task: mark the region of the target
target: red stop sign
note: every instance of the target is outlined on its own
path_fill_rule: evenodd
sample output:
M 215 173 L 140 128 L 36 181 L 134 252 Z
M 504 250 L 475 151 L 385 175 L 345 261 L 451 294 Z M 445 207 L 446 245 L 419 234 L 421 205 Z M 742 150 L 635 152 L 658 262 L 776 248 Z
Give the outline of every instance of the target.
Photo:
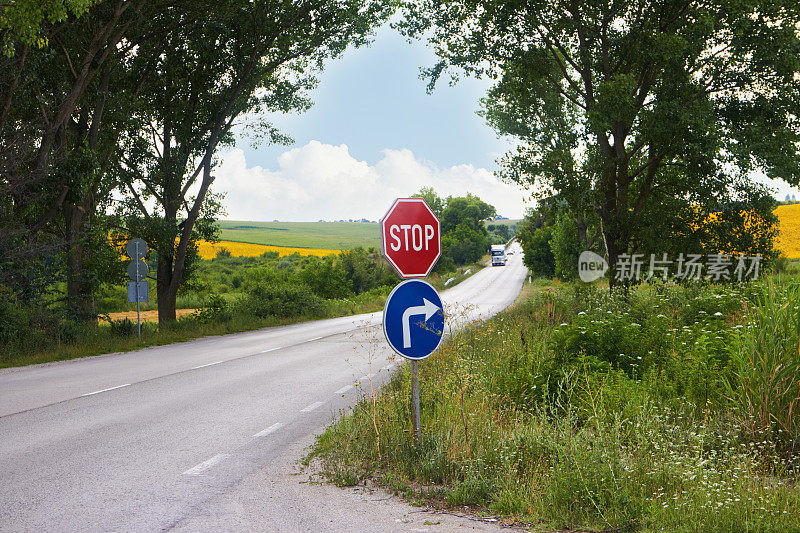
M 382 253 L 403 278 L 425 277 L 429 274 L 441 254 L 440 222 L 422 198 L 398 198 L 393 204 L 381 222 L 382 244 Z

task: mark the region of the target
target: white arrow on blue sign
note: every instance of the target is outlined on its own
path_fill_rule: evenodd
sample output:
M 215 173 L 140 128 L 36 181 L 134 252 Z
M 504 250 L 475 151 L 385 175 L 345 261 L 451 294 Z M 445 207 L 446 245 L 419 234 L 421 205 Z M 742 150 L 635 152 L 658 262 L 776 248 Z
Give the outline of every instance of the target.
M 412 279 L 403 282 L 396 286 L 389 296 L 384 309 L 383 322 L 384 332 L 391 347 L 399 354 L 409 359 L 418 360 L 428 357 L 440 344 L 444 330 L 444 319 L 443 304 L 436 290 L 424 280 Z

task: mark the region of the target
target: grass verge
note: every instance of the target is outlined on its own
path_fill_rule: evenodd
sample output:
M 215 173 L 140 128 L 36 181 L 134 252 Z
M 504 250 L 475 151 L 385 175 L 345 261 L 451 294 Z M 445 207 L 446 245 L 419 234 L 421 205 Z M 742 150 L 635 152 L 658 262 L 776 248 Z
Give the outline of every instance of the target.
M 467 329 L 446 339 L 439 351 L 420 365 L 423 443 L 416 448 L 410 428 L 410 374 L 406 367 L 374 398 L 367 398 L 322 433 L 307 459 L 319 461 L 322 474 L 339 485 L 351 485 L 370 478 L 413 501 L 448 508 L 469 508 L 480 514 L 491 514 L 541 530 L 725 532 L 751 531 L 800 532 L 800 463 L 797 428 L 791 425 L 787 381 L 755 381 L 749 362 L 761 348 L 750 341 L 769 331 L 782 342 L 769 344 L 768 351 L 777 370 L 797 358 L 798 294 L 791 286 L 738 288 L 661 286 L 641 288 L 622 300 L 585 287 L 534 290 L 522 303 L 477 328 Z M 756 395 L 772 398 L 768 388 L 778 386 L 782 395 L 768 416 L 741 400 Z M 779 312 L 793 309 L 793 319 Z

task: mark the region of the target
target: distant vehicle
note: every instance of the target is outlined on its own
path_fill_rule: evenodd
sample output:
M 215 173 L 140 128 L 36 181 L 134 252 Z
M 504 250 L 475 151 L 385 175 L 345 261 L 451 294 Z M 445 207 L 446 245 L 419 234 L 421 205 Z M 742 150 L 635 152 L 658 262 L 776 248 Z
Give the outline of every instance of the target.
M 491 266 L 505 266 L 506 264 L 505 245 L 491 245 Z

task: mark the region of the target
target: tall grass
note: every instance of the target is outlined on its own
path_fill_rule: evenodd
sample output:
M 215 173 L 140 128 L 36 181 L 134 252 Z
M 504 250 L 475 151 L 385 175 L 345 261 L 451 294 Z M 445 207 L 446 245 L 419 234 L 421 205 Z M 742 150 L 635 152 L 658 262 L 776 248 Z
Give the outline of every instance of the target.
M 348 486 L 371 476 L 398 493 L 441 507 L 472 507 L 475 512 L 501 515 L 546 530 L 685 531 L 689 532 L 800 531 L 800 490 L 797 486 L 798 461 L 780 450 L 782 445 L 769 434 L 742 438 L 739 422 L 748 418 L 733 399 L 733 391 L 757 389 L 758 383 L 740 386 L 736 381 L 747 361 L 726 357 L 738 347 L 719 344 L 737 336 L 729 330 L 748 319 L 740 292 L 710 288 L 642 288 L 621 302 L 585 287 L 569 287 L 539 294 L 479 327 L 467 329 L 446 339 L 439 351 L 420 365 L 423 443 L 415 448 L 410 419 L 410 375 L 405 367 L 376 398 L 367 398 L 322 434 L 308 459 L 318 459 L 321 471 L 336 483 Z M 609 335 L 620 316 L 641 324 L 627 333 L 635 338 L 609 344 L 595 335 Z M 561 329 L 576 337 L 571 354 L 561 353 L 555 333 Z M 611 348 L 624 345 L 645 368 L 632 367 Z M 763 326 L 735 328 L 743 337 Z M 596 355 L 588 356 L 580 346 L 592 346 Z M 688 383 L 693 374 L 705 376 L 695 384 Z
M 768 282 L 755 296 L 756 305 L 750 314 L 750 320 L 745 331 L 739 337 L 738 349 L 734 352 L 738 371 L 738 387 L 734 388 L 731 395 L 742 418 L 743 426 L 754 441 L 766 438 L 778 441 L 789 455 L 800 451 L 800 285 L 783 281 Z

